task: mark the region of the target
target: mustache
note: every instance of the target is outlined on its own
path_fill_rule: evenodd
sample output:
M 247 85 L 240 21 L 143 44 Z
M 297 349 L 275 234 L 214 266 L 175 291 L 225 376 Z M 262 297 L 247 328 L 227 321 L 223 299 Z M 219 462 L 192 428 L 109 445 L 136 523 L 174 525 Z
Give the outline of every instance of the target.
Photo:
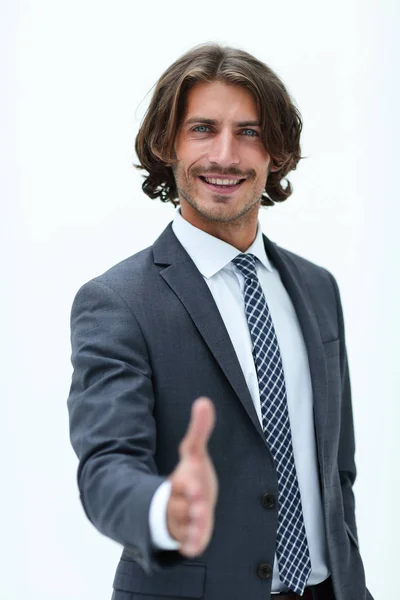
M 222 168 L 216 164 L 212 167 L 207 168 L 195 167 L 188 172 L 193 176 L 197 177 L 201 175 L 203 176 L 207 176 L 207 174 L 212 174 L 216 172 L 222 175 L 228 176 L 229 175 L 250 179 L 254 179 L 256 176 L 256 172 L 252 169 L 245 171 L 241 171 L 234 167 L 226 168 Z

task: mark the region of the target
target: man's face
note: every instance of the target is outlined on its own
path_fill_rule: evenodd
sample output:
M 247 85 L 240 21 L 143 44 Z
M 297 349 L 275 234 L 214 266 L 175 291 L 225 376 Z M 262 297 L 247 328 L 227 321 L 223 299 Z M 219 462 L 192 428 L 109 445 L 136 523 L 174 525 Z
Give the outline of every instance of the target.
M 250 92 L 244 88 L 215 81 L 211 83 L 199 83 L 189 90 L 186 101 L 186 109 L 176 138 L 175 147 L 178 164 L 173 168 L 183 216 L 193 223 L 208 221 L 226 223 L 237 220 L 252 209 L 258 214 L 260 199 L 264 190 L 269 170 L 270 158 L 261 140 L 261 130 L 256 103 Z

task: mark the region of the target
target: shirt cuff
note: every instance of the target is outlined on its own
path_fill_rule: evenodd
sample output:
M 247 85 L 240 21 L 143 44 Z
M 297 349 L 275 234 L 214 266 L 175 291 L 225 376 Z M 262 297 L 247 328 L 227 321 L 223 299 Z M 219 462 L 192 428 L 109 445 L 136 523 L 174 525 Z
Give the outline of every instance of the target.
M 171 482 L 167 479 L 156 490 L 151 501 L 149 515 L 149 523 L 151 536 L 153 544 L 157 549 L 164 550 L 176 550 L 180 548 L 181 544 L 170 536 L 167 525 L 167 507 L 171 491 Z

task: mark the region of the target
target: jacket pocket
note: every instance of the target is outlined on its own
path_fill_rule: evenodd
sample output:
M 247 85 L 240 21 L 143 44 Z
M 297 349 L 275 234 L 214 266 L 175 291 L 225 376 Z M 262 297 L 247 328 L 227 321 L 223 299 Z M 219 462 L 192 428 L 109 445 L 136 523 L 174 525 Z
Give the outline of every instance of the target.
M 170 569 L 156 572 L 151 575 L 147 575 L 137 562 L 121 559 L 118 565 L 113 585 L 114 589 L 119 591 L 150 595 L 171 596 L 194 598 L 202 598 L 204 594 L 204 587 L 206 568 L 206 564 L 184 564 L 176 565 Z

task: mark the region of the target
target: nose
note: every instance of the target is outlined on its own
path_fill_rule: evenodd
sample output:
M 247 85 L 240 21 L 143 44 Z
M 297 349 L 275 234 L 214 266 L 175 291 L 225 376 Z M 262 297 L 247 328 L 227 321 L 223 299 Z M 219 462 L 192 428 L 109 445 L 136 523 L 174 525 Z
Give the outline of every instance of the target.
M 208 155 L 208 158 L 211 163 L 216 163 L 223 167 L 227 167 L 239 164 L 240 160 L 238 144 L 238 141 L 235 136 L 231 131 L 225 130 L 226 131 L 221 131 L 211 139 Z

